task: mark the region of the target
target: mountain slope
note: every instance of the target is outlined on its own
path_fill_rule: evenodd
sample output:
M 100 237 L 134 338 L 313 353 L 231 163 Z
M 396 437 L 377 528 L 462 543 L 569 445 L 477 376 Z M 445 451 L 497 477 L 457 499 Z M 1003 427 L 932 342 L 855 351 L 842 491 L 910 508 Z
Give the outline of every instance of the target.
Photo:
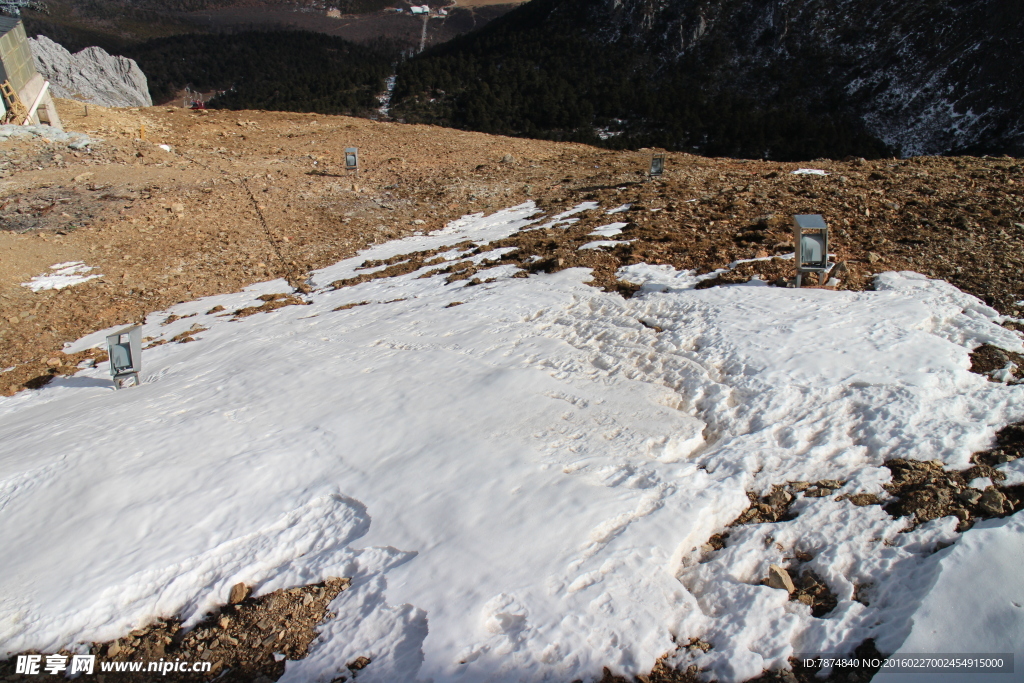
M 435 122 L 496 132 L 596 140 L 594 127 L 607 127 L 613 136 L 605 144 L 657 144 L 676 149 L 696 148 L 705 153 L 777 158 L 807 158 L 814 155 L 936 154 L 957 151 L 1024 153 L 1024 121 L 1016 103 L 1024 85 L 1024 8 L 1003 0 L 942 1 L 916 0 L 895 6 L 875 0 L 535 0 L 478 32 L 437 48 L 402 66 L 393 111 L 409 120 Z M 475 112 L 506 100 L 509 113 L 501 120 L 481 120 Z M 577 107 L 563 106 L 552 115 L 548 106 L 569 84 Z

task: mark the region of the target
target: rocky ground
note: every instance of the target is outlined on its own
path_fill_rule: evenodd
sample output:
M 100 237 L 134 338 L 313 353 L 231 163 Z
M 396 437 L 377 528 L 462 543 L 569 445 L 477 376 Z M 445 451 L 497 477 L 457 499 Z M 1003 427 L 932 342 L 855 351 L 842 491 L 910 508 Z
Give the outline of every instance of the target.
M 708 273 L 735 260 L 792 253 L 791 215 L 818 212 L 830 222 L 842 289 L 869 289 L 874 272 L 909 269 L 950 281 L 1008 315 L 1024 316 L 1024 162 L 1010 158 L 928 158 L 866 162 L 861 159 L 784 164 L 668 154 L 666 176 L 651 181 L 645 174 L 651 151 L 605 151 L 577 144 L 544 142 L 340 117 L 268 112 L 193 112 L 176 108 L 116 110 L 59 101 L 66 128 L 87 133 L 97 142 L 79 151 L 43 138 L 0 142 L 0 391 L 7 395 L 41 386 L 58 374 L 74 374 L 80 361 L 104 359 L 97 351 L 66 357 L 61 347 L 88 332 L 135 321 L 166 306 L 280 277 L 302 292 L 308 272 L 350 256 L 368 245 L 435 229 L 466 213 L 490 212 L 532 199 L 551 214 L 592 199 L 607 207 L 630 204 L 628 211 L 584 217 L 567 228 L 528 231 L 491 246 L 519 247 L 501 258 L 531 273 L 581 266 L 593 268 L 595 285 L 628 296 L 634 289 L 614 276 L 619 266 L 645 261 Z M 339 579 L 260 597 L 226 596 L 222 611 L 187 632 L 168 614 L 166 620 L 92 648 L 101 660 L 130 661 L 162 656 L 207 661 L 218 666 L 205 680 L 276 680 L 284 666 L 274 654 L 303 657 L 332 598 L 348 584 Z M 893 516 L 914 515 L 915 524 L 952 513 L 966 530 L 978 519 L 1009 514 L 1024 507 L 1024 491 L 1003 487 L 993 466 L 1024 454 L 1024 430 L 1013 425 L 1000 433 L 996 448 L 976 455 L 972 470 L 952 474 L 930 464 L 895 460 L 888 500 L 861 495 L 857 505 L 882 505 Z M 830 495 L 841 482 L 790 482 L 763 498 L 756 495 L 734 525 L 783 520 L 795 496 Z M 823 584 L 796 561 L 790 567 L 776 567 L 765 579 L 825 615 L 836 603 Z M 35 292 L 21 285 L 58 263 L 82 261 L 101 277 L 73 287 Z M 705 283 L 709 286 L 757 277 L 785 285 L 793 276 L 791 261 L 770 259 L 751 263 Z M 595 226 L 621 220 L 627 242 L 610 249 L 579 250 Z M 972 356 L 975 372 L 990 374 L 1024 358 L 984 346 Z M 408 271 L 429 263 L 429 254 L 416 261 L 397 257 L 370 278 Z M 657 667 L 650 681 L 690 681 L 696 674 Z M 359 147 L 361 168 L 357 176 L 342 169 L 343 149 Z M 235 313 L 246 316 L 301 301 L 297 298 L 272 297 L 261 306 Z M 765 674 L 764 681 L 812 680 L 813 670 Z M 982 494 L 966 484 L 985 475 L 995 484 Z M 9 662 L 0 664 L 0 680 L 21 680 Z M 448 278 L 474 280 L 474 271 L 458 266 Z M 828 176 L 791 174 L 800 166 L 825 170 Z M 873 672 L 846 672 L 842 680 L 868 680 Z M 726 533 L 709 540 L 709 553 L 728 542 Z M 348 663 L 353 679 L 367 661 Z

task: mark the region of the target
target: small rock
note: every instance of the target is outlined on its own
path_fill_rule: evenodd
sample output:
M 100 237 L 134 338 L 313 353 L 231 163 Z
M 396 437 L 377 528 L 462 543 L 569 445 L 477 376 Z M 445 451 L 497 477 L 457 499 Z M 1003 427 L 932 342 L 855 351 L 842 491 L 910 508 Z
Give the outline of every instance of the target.
M 179 203 L 172 203 L 170 209 L 175 213 L 180 214 L 184 213 L 185 208 L 183 204 Z
M 91 172 L 87 172 L 76 176 L 73 178 L 73 182 L 77 183 L 86 181 L 94 177 L 94 174 Z
M 782 489 L 776 489 L 768 498 L 769 503 L 773 508 L 782 507 L 792 501 L 793 496 L 784 490 Z
M 975 489 L 965 489 L 956 495 L 957 500 L 970 505 L 976 505 L 982 496 L 981 492 Z
M 878 497 L 874 494 L 863 493 L 859 493 L 848 496 L 847 498 L 854 506 L 866 506 L 879 503 Z
M 370 659 L 364 656 L 360 656 L 346 666 L 352 671 L 357 671 L 363 669 L 371 663 Z
M 51 367 L 57 367 L 63 364 L 62 363 L 61 359 L 54 357 L 47 359 L 46 364 Z
M 795 590 L 795 586 L 787 571 L 778 565 L 772 564 L 769 569 L 768 585 L 773 588 L 786 590 L 791 595 Z
M 505 154 L 501 159 L 501 163 L 505 163 L 507 164 L 514 163 L 515 159 L 513 155 L 509 154 Z
M 116 657 L 121 651 L 121 649 L 118 641 L 115 641 L 107 647 L 107 657 L 110 658 Z
M 881 257 L 877 253 L 873 252 L 868 252 L 867 257 L 869 263 L 874 264 L 881 260 Z
M 232 605 L 242 603 L 250 594 L 250 588 L 243 583 L 238 583 L 231 588 L 229 596 L 228 603 Z
M 1004 494 L 994 487 L 990 487 L 982 495 L 978 506 L 985 512 L 992 515 L 1001 515 L 1004 511 L 1006 500 Z
M 219 624 L 222 629 L 226 629 L 230 626 L 231 622 L 230 617 L 226 616 L 222 616 L 219 620 Z

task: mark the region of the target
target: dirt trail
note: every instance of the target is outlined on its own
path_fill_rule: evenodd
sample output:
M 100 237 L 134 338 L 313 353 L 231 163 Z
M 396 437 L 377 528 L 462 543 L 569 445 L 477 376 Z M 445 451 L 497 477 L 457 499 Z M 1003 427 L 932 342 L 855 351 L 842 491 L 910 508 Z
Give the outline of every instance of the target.
M 63 344 L 91 331 L 134 321 L 170 305 L 283 276 L 299 286 L 308 271 L 334 263 L 368 245 L 439 227 L 466 213 L 496 210 L 531 199 L 553 212 L 589 199 L 608 207 L 629 203 L 633 208 L 616 216 L 593 215 L 570 229 L 513 239 L 516 259 L 534 272 L 584 265 L 595 269 L 595 285 L 625 291 L 613 276 L 619 265 L 644 261 L 709 271 L 735 259 L 791 252 L 790 215 L 821 212 L 832 225 L 834 250 L 849 265 L 841 288 L 868 287 L 870 274 L 884 270 L 912 269 L 949 280 L 1008 313 L 1020 315 L 1024 286 L 1020 276 L 1024 243 L 1024 165 L 1011 158 L 941 158 L 789 164 L 669 155 L 664 179 L 646 180 L 647 151 L 610 151 L 569 143 L 556 143 L 336 116 L 272 112 L 187 111 L 179 108 L 111 109 L 62 101 L 58 105 L 68 130 L 82 131 L 101 141 L 80 152 L 43 139 L 0 142 L 0 371 L 0 392 L 8 394 L 76 369 L 60 352 Z M 57 263 L 83 261 L 103 277 L 61 290 L 32 291 L 21 285 Z M 608 250 L 579 250 L 592 226 L 616 220 L 629 223 L 623 236 L 636 241 Z M 724 279 L 791 276 L 786 263 L 770 260 Z M 357 146 L 362 167 L 357 177 L 342 170 L 342 151 Z M 790 174 L 801 164 L 830 172 L 827 177 Z

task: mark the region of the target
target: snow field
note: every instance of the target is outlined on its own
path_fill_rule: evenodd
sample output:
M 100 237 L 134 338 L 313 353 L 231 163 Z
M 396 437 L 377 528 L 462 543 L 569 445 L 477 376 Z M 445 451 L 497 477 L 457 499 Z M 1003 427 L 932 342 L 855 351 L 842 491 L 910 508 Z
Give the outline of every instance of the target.
M 359 274 L 362 262 L 472 241 L 483 245 L 544 221 L 531 202 L 489 216 L 469 215 L 436 232 L 378 246 L 315 274 L 308 303 L 232 321 L 231 310 L 258 304 L 258 295 L 289 291 L 281 280 L 176 307 L 148 317 L 143 336 L 168 339 L 200 324 L 196 343 L 160 345 L 145 352 L 142 387 L 113 392 L 106 364 L 0 401 L 0 543 L 6 552 L 0 583 L 0 649 L 5 653 L 111 639 L 158 616 L 179 615 L 193 623 L 226 599 L 230 585 L 244 580 L 260 594 L 337 575 L 353 577 L 353 588 L 340 594 L 308 658 L 288 663 L 283 681 L 329 681 L 358 655 L 372 658 L 360 681 L 540 681 L 595 677 L 604 665 L 626 674 L 648 672 L 657 659 L 697 636 L 714 645 L 708 653 L 681 651 L 675 661 L 698 664 L 723 681 L 743 681 L 797 653 L 849 651 L 871 636 L 883 651 L 897 650 L 909 635 L 942 652 L 942 635 L 918 635 L 949 567 L 970 566 L 981 585 L 996 585 L 1007 562 L 975 562 L 982 525 L 959 538 L 952 519 L 936 520 L 911 532 L 876 506 L 856 507 L 839 493 L 883 493 L 888 457 L 940 460 L 958 469 L 1004 425 L 1024 418 L 1024 388 L 993 383 L 969 372 L 968 351 L 984 341 L 1020 352 L 1021 338 L 997 325 L 997 313 L 946 283 L 905 272 L 880 275 L 875 293 L 737 286 L 692 290 L 702 277 L 639 263 L 619 275 L 645 286 L 631 301 L 588 287 L 585 268 L 517 279 L 512 265 L 477 273 L 497 281 L 474 286 L 423 275 L 440 266 L 331 291 L 327 284 Z M 708 552 L 701 547 L 748 506 L 746 491 L 767 492 L 774 483 L 847 479 L 833 497 L 796 499 L 793 521 L 734 527 L 724 550 Z M 812 569 L 827 582 L 839 603 L 824 619 L 761 582 L 771 563 Z M 542 224 L 563 225 L 600 206 L 587 202 Z M 979 615 L 1004 609 L 989 590 L 973 597 Z M 997 531 L 1020 543 L 1021 532 L 1014 516 Z M 69 353 L 102 342 L 102 330 L 68 347 Z M 1010 610 L 1007 627 L 1021 629 L 1022 615 Z M 473 257 L 478 263 L 497 258 L 493 250 Z

